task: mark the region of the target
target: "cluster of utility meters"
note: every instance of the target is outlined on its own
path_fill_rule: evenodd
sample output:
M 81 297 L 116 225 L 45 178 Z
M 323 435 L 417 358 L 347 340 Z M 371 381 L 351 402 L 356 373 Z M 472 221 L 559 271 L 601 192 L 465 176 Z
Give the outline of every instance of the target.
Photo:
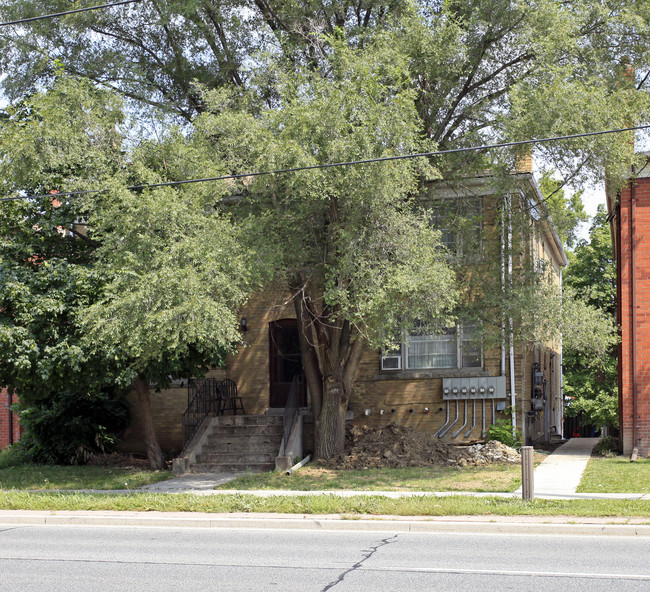
M 443 400 L 501 399 L 506 398 L 506 376 L 497 376 L 493 377 L 450 378 L 442 379 L 442 390 Z

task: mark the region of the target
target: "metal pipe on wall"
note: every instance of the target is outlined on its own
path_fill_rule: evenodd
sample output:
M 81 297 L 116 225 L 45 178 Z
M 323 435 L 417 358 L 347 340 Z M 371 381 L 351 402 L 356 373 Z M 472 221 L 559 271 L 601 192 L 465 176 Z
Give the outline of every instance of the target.
M 486 435 L 486 406 L 485 399 L 482 399 L 482 437 L 484 438 Z
M 459 407 L 457 399 L 456 402 L 456 416 L 454 422 L 452 423 L 439 433 L 438 436 L 440 438 L 444 437 L 445 435 L 453 425 L 455 425 L 458 420 L 459 414 Z
M 449 422 L 450 418 L 450 403 L 448 400 L 446 403 L 446 418 L 445 422 L 433 435 L 434 437 L 438 435 L 440 431 L 441 431 L 446 427 Z
M 515 436 L 517 427 L 516 410 L 515 371 L 514 364 L 515 360 L 514 351 L 514 325 L 512 317 L 508 318 L 509 342 L 509 360 L 510 382 L 510 400 L 512 411 L 512 425 L 513 437 Z M 508 254 L 508 280 L 512 288 L 513 261 L 512 252 L 512 212 L 510 196 L 506 198 L 508 206 Z M 495 420 L 494 413 L 494 401 L 493 404 L 493 424 Z
M 455 432 L 454 432 L 451 437 L 455 439 L 466 426 L 468 421 L 468 410 L 467 401 L 465 398 L 464 403 L 464 422 L 462 426 Z
M 476 425 L 476 401 L 474 398 L 473 402 L 472 417 L 472 424 L 470 428 L 465 434 L 465 438 L 469 437 L 469 436 L 475 427 Z
M 505 302 L 506 294 L 506 279 L 505 274 L 506 266 L 505 261 L 506 239 L 506 204 L 504 199 L 503 209 L 501 217 L 501 243 L 500 247 L 501 263 L 501 287 L 502 297 Z M 506 373 L 506 325 L 505 312 L 502 308 L 501 321 L 501 336 L 502 340 L 501 347 L 500 374 L 505 377 Z

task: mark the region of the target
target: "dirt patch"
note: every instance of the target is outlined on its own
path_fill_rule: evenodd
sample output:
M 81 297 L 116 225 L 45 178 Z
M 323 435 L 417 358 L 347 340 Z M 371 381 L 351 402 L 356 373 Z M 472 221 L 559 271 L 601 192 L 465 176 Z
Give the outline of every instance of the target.
M 420 467 L 431 466 L 478 466 L 495 462 L 520 462 L 520 457 L 517 451 L 498 442 L 493 442 L 466 447 L 457 447 L 441 442 L 437 437 L 405 427 L 395 423 L 379 428 L 372 428 L 365 426 L 353 425 L 346 427 L 345 448 L 343 453 L 320 465 L 325 467 L 348 469 Z
M 145 457 L 129 454 L 112 453 L 110 454 L 95 454 L 90 457 L 87 463 L 88 465 L 92 465 L 108 467 L 112 467 L 129 468 L 147 470 L 149 467 L 149 462 Z

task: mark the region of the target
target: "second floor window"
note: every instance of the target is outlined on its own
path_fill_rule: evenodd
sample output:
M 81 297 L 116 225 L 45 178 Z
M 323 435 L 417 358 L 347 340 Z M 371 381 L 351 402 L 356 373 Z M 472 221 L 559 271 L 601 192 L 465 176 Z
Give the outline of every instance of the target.
M 483 216 L 482 207 L 482 200 L 479 196 L 470 198 L 448 198 L 434 199 L 428 207 L 429 219 L 432 227 L 441 232 L 441 242 L 452 255 L 460 256 L 467 255 L 480 249 L 481 241 Z

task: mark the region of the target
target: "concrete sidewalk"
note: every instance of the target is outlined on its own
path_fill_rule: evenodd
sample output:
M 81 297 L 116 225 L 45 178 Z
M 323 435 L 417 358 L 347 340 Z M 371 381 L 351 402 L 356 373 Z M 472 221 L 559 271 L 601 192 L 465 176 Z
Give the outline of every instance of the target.
M 157 526 L 207 528 L 273 528 L 331 530 L 371 530 L 385 532 L 470 532 L 528 534 L 549 534 L 639 536 L 650 536 L 650 525 L 647 517 L 632 518 L 628 517 L 585 518 L 555 516 L 493 516 L 421 517 L 376 516 L 369 519 L 349 520 L 347 516 L 331 515 L 237 514 L 212 514 L 176 512 L 46 511 L 0 510 L 0 524 L 12 524 Z M 88 491 L 99 494 L 167 493 L 172 494 L 188 493 L 195 495 L 250 495 L 263 497 L 284 496 L 380 496 L 392 498 L 461 496 L 521 498 L 521 490 L 510 493 L 469 492 L 360 491 L 348 490 L 299 491 L 287 490 L 214 490 L 215 486 L 227 483 L 235 478 L 236 474 L 220 473 L 216 474 L 190 474 L 180 476 L 136 490 Z M 534 472 L 535 497 L 542 499 L 613 499 L 650 500 L 650 494 L 619 494 L 575 493 L 597 438 L 576 438 L 570 440 L 547 457 Z
M 536 497 L 552 497 L 573 496 L 576 492 L 594 447 L 598 444 L 599 438 L 572 438 L 549 455 L 534 471 L 534 492 Z M 521 495 L 521 487 L 515 493 Z M 590 497 L 588 493 L 584 497 Z
M 378 496 L 390 498 L 463 496 L 484 497 L 522 498 L 521 488 L 514 492 L 477 492 L 455 491 L 436 492 L 426 491 L 369 491 L 347 490 L 243 490 L 227 489 L 214 490 L 216 486 L 224 485 L 240 475 L 232 473 L 208 473 L 202 474 L 190 473 L 136 489 L 110 490 L 79 490 L 80 493 L 107 494 L 157 493 L 180 494 L 184 493 L 202 496 L 229 495 L 249 495 L 261 497 L 275 497 L 320 496 L 327 495 L 344 497 L 363 496 Z M 568 441 L 547 457 L 536 469 L 534 475 L 534 485 L 535 497 L 541 499 L 609 499 L 650 500 L 650 493 L 575 493 L 593 448 L 599 440 L 598 438 L 575 438 Z M 42 490 L 51 494 L 53 490 Z
M 132 491 L 139 491 L 155 493 L 189 493 L 201 496 L 243 494 L 261 497 L 334 495 L 343 497 L 362 496 L 379 496 L 391 498 L 463 496 L 521 498 L 521 487 L 516 492 L 506 493 L 476 492 L 374 491 L 339 490 L 314 490 L 310 491 L 288 490 L 215 490 L 214 487 L 225 484 L 235 479 L 239 475 L 230 473 L 217 473 L 215 474 L 186 474 Z M 600 438 L 573 438 L 554 451 L 535 469 L 534 482 L 535 497 L 542 499 L 613 499 L 650 500 L 650 494 L 636 493 L 613 494 L 597 493 L 575 493 L 591 453 Z M 92 493 L 130 493 L 125 490 L 94 492 Z

